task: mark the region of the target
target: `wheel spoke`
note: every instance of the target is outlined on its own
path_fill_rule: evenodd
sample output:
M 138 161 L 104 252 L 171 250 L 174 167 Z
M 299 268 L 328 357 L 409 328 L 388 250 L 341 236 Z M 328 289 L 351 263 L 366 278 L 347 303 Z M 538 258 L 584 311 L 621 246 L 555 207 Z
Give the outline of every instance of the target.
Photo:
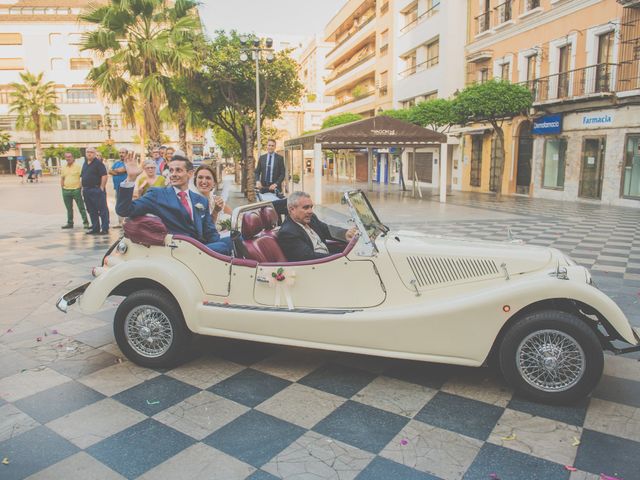
M 136 353 L 147 358 L 156 358 L 166 353 L 173 343 L 174 333 L 171 322 L 167 316 L 161 310 L 154 306 L 146 305 L 140 305 L 129 312 L 125 319 L 124 328 L 127 342 Z

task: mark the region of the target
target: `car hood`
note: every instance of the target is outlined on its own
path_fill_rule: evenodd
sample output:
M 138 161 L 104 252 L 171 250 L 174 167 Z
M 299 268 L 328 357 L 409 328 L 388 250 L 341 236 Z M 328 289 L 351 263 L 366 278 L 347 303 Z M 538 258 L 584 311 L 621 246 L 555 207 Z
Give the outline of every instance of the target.
M 557 250 L 546 247 L 525 245 L 520 242 L 494 242 L 423 234 L 415 232 L 398 231 L 389 233 L 382 239 L 391 259 L 403 282 L 409 287 L 423 289 L 454 284 L 485 280 L 502 277 L 521 275 L 550 267 L 559 261 L 565 264 L 564 256 Z

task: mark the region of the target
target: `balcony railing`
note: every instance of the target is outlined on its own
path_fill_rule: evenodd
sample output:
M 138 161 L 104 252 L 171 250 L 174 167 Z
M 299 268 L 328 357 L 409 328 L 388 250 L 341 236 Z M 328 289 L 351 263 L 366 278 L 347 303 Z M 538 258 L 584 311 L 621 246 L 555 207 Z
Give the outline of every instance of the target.
M 400 78 L 406 78 L 419 72 L 423 71 L 432 67 L 439 63 L 439 56 L 434 57 L 430 58 L 425 61 L 413 66 L 406 69 L 400 72 L 399 73 Z
M 507 0 L 494 8 L 495 18 L 495 26 L 500 25 L 511 20 L 512 18 L 512 0 Z
M 431 8 L 424 12 L 416 18 L 410 22 L 405 25 L 400 31 L 401 35 L 411 30 L 423 21 L 428 18 L 429 18 L 438 12 L 440 5 L 439 1 L 433 4 Z
M 359 96 L 352 96 L 346 97 L 340 100 L 334 104 L 327 108 L 327 111 L 333 110 L 347 104 L 355 102 L 371 96 L 375 94 L 376 90 L 372 89 L 368 91 L 358 95 Z
M 543 102 L 553 100 L 563 100 L 595 94 L 602 93 L 606 93 L 615 91 L 615 86 L 612 78 L 615 74 L 617 64 L 604 63 L 560 73 L 521 83 L 533 92 L 533 102 Z
M 328 57 L 352 37 L 356 34 L 372 21 L 375 17 L 375 13 L 374 13 L 361 22 L 358 26 L 349 31 L 347 35 L 340 40 L 329 53 L 326 54 L 326 57 Z
M 487 11 L 482 14 L 475 17 L 476 27 L 476 36 L 490 29 L 491 24 L 490 20 L 491 16 L 491 11 Z
M 330 76 L 326 78 L 325 83 L 327 84 L 333 81 L 343 75 L 354 69 L 360 65 L 375 57 L 375 50 L 367 54 L 362 58 L 358 60 L 348 64 L 343 67 L 337 68 L 334 71 Z
M 540 7 L 541 5 L 541 0 L 520 0 L 520 14 L 523 14 L 530 11 Z

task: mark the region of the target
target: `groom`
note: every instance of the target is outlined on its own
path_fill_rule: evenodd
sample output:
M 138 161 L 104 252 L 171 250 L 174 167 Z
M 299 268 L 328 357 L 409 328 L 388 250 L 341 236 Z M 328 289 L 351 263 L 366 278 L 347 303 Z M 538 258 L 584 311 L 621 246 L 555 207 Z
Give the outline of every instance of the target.
M 229 237 L 221 239 L 210 216 L 208 200 L 199 194 L 189 190 L 189 182 L 194 172 L 193 164 L 178 150 L 169 164 L 169 178 L 170 186 L 165 188 L 151 188 L 144 196 L 132 202 L 133 191 L 136 178 L 141 172 L 141 168 L 131 154 L 125 163 L 128 178 L 120 184 L 116 206 L 116 211 L 119 216 L 126 217 L 132 217 L 150 214 L 158 216 L 166 226 L 169 233 L 187 235 L 207 245 L 208 248 L 225 255 L 231 255 L 231 241 Z

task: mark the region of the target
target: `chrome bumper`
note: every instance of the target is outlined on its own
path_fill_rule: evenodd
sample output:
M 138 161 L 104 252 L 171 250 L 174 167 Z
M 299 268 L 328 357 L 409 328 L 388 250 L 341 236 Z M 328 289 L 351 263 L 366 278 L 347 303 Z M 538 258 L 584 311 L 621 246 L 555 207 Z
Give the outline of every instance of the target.
M 73 305 L 89 286 L 91 282 L 89 282 L 75 288 L 64 295 L 56 302 L 56 307 L 64 313 L 67 313 L 68 306 Z

